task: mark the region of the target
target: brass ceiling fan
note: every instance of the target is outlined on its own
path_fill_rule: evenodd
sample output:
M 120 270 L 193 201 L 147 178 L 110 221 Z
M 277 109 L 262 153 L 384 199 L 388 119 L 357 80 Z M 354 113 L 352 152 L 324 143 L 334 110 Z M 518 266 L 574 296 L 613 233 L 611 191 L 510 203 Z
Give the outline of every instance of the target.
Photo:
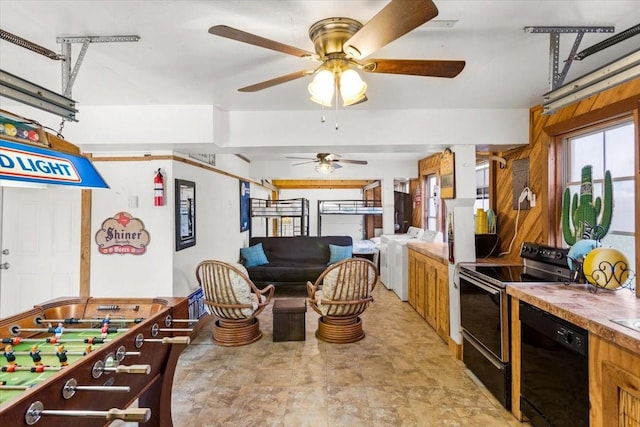
M 331 153 L 317 153 L 315 158 L 295 157 L 285 157 L 289 159 L 304 160 L 306 161 L 292 164 L 297 165 L 312 163 L 317 163 L 315 170 L 321 173 L 330 173 L 342 167 L 339 163 L 346 163 L 362 165 L 366 165 L 369 163 L 364 160 L 357 160 L 343 159 L 339 154 Z
M 438 10 L 432 0 L 392 0 L 364 25 L 354 19 L 341 17 L 326 18 L 315 23 L 309 28 L 309 36 L 315 47 L 315 53 L 288 45 L 223 25 L 217 25 L 210 28 L 208 33 L 253 45 L 320 62 L 319 66 L 313 69 L 298 71 L 238 89 L 242 92 L 255 92 L 310 75 L 315 75 L 314 80 L 308 85 L 312 101 L 330 107 L 334 92 L 340 92 L 345 107 L 366 101 L 366 84 L 355 71 L 362 70 L 366 72 L 452 78 L 458 75 L 464 68 L 466 61 L 452 60 L 393 59 L 368 58 L 372 53 L 437 16 Z

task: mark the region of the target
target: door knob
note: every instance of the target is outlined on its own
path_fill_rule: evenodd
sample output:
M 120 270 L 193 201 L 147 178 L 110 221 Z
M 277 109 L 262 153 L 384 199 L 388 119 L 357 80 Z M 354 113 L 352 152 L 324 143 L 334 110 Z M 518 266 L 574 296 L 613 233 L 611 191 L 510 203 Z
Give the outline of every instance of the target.
M 10 264 L 7 262 L 0 264 L 0 270 L 3 269 L 8 269 L 10 268 Z
M 2 254 L 5 255 L 9 255 L 10 252 L 9 249 L 4 249 L 3 251 L 2 249 Z

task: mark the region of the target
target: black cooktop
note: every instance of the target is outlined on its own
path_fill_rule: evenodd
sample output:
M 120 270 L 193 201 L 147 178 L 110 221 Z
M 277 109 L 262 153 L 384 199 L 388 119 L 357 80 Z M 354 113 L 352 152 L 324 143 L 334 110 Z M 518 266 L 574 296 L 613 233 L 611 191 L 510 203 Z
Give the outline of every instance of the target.
M 529 242 L 525 242 L 521 248 L 520 255 L 525 265 L 509 265 L 476 263 L 460 264 L 461 273 L 475 278 L 482 281 L 487 281 L 502 287 L 508 284 L 521 283 L 549 282 L 556 283 L 560 282 L 567 283 L 570 279 L 571 275 L 567 265 L 567 249 L 550 247 Z
M 563 282 L 567 281 L 567 277 L 560 272 L 556 272 L 540 270 L 532 267 L 524 266 L 513 266 L 482 264 L 461 264 L 461 268 L 467 271 L 467 273 L 480 279 L 485 279 L 489 278 L 502 284 L 530 282 Z

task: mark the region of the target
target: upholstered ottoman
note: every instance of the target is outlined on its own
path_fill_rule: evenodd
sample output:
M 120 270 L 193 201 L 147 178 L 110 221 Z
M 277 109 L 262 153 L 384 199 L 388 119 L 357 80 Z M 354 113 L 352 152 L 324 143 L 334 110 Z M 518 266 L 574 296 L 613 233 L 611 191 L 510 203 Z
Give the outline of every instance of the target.
M 305 335 L 306 299 L 302 298 L 288 298 L 284 299 L 275 299 L 273 306 L 273 342 L 286 341 L 305 341 Z

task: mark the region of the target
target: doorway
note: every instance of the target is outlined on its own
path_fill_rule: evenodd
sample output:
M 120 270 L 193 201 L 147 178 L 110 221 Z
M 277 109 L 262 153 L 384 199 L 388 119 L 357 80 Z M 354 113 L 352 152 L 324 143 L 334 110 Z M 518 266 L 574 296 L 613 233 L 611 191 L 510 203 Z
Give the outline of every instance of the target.
M 58 188 L 51 186 L 45 189 L 12 187 L 0 187 L 0 263 L 3 267 L 0 271 L 0 317 L 4 318 L 28 309 L 39 303 L 61 296 L 79 296 L 80 256 L 80 233 L 81 193 L 75 189 Z

